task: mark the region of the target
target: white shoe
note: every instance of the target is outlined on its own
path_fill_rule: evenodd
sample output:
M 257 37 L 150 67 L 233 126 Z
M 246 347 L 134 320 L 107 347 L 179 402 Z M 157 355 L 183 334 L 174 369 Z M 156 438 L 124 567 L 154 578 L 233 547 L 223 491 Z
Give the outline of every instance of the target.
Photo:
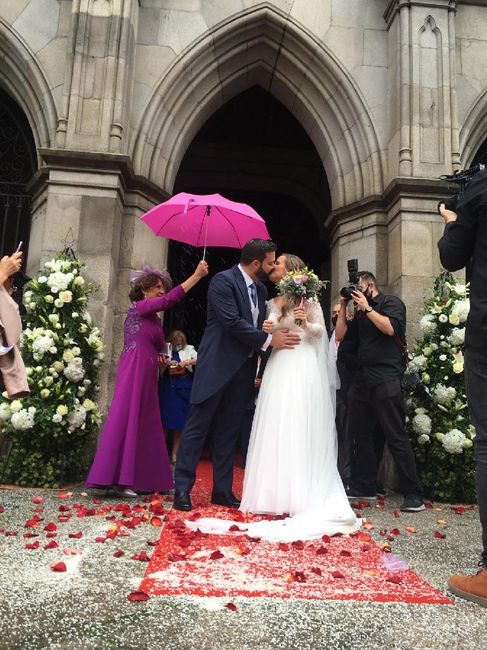
M 124 488 L 120 487 L 115 490 L 117 496 L 121 497 L 132 498 L 136 498 L 139 496 L 136 492 L 129 488 Z

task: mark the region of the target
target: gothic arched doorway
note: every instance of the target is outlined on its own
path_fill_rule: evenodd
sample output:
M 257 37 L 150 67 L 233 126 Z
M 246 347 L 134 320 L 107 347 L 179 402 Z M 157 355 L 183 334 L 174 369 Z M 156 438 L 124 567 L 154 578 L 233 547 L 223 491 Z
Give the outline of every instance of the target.
M 16 248 L 19 242 L 23 241 L 24 261 L 27 254 L 31 215 L 30 204 L 30 197 L 27 193 L 25 187 L 32 177 L 37 168 L 36 150 L 30 126 L 21 108 L 0 88 L 0 255 L 11 254 Z
M 278 244 L 278 251 L 295 253 L 324 278 L 329 278 L 329 245 L 323 224 L 330 210 L 330 192 L 322 163 L 310 138 L 297 120 L 278 100 L 258 86 L 254 86 L 224 104 L 202 127 L 188 148 L 180 166 L 175 182 L 174 193 L 182 191 L 203 194 L 218 192 L 230 199 L 250 204 L 265 219 L 271 237 Z M 198 345 L 205 325 L 206 286 L 198 286 L 179 309 L 173 309 L 167 327 L 184 329 L 191 343 Z M 169 269 L 172 275 L 179 280 L 191 272 L 201 253 L 198 249 L 171 241 L 169 251 Z M 238 262 L 240 252 L 236 249 L 211 248 L 206 255 L 213 274 Z

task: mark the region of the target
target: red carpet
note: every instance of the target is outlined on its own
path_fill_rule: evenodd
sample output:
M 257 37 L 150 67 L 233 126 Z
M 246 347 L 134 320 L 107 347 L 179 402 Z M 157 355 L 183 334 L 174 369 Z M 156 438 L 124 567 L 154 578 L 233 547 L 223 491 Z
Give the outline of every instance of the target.
M 184 524 L 185 518 L 214 517 L 233 519 L 240 528 L 245 528 L 245 515 L 236 511 L 208 505 L 211 486 L 211 463 L 203 460 L 198 469 L 198 478 L 192 494 L 194 511 L 187 514 L 172 510 L 138 591 L 158 595 L 236 596 L 337 600 L 449 604 L 453 602 L 411 571 L 389 572 L 380 563 L 382 551 L 365 531 L 350 537 L 341 536 L 285 545 L 248 538 L 244 532 L 237 536 L 204 535 L 190 531 Z M 241 493 L 243 471 L 235 469 L 235 493 Z

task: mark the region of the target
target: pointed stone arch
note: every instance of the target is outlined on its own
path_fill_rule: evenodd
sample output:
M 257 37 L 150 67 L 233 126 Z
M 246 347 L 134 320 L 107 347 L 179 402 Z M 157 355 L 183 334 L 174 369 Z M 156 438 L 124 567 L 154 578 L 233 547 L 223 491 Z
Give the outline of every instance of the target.
M 462 168 L 468 168 L 471 164 L 479 149 L 487 139 L 487 90 L 484 90 L 477 98 L 471 107 L 460 129 L 459 135 L 461 158 Z
M 144 175 L 170 193 L 179 165 L 186 150 L 196 133 L 209 117 L 229 99 L 253 85 L 258 84 L 277 98 L 297 117 L 311 138 L 321 158 L 330 184 L 332 204 L 335 209 L 383 191 L 384 166 L 376 132 L 363 97 L 351 76 L 332 53 L 312 34 L 286 14 L 265 3 L 238 13 L 218 25 L 188 47 L 162 78 L 147 105 L 138 128 L 133 150 L 135 172 Z
M 2 63 L 0 67 L 0 83 L 4 89 L 18 104 L 24 112 L 31 127 L 36 147 L 50 147 L 53 141 L 57 124 L 57 111 L 48 81 L 35 55 L 12 26 L 0 19 L 0 59 Z

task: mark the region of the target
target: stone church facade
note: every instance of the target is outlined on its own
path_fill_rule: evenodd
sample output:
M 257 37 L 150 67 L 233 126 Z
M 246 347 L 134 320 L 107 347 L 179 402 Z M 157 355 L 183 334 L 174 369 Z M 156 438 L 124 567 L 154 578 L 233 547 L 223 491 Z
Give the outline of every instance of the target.
M 281 205 L 304 205 L 318 234 L 309 245 L 321 246 L 334 297 L 346 279 L 346 260 L 357 256 L 361 267 L 375 271 L 381 285 L 405 299 L 414 333 L 414 317 L 439 267 L 436 244 L 443 228 L 435 206 L 447 189 L 438 176 L 472 165 L 485 149 L 487 125 L 487 2 L 474 0 L 3 0 L 0 7 L 0 93 L 21 117 L 34 151 L 32 172 L 20 194 L 30 197 L 28 271 L 32 273 L 53 253 L 69 244 L 87 264 L 87 275 L 99 285 L 91 309 L 104 333 L 109 357 L 118 357 L 129 273 L 146 262 L 165 267 L 169 244 L 157 238 L 137 217 L 175 192 L 186 187 L 258 192 L 287 197 Z M 226 138 L 211 120 L 250 91 L 261 101 L 275 102 L 273 115 L 286 114 L 303 136 L 269 131 L 282 122 L 269 118 L 264 147 L 256 119 L 254 136 L 239 139 L 239 123 L 226 111 Z M 9 192 L 2 183 L 6 160 L 0 163 L 0 198 Z M 237 113 L 248 116 L 253 98 Z

